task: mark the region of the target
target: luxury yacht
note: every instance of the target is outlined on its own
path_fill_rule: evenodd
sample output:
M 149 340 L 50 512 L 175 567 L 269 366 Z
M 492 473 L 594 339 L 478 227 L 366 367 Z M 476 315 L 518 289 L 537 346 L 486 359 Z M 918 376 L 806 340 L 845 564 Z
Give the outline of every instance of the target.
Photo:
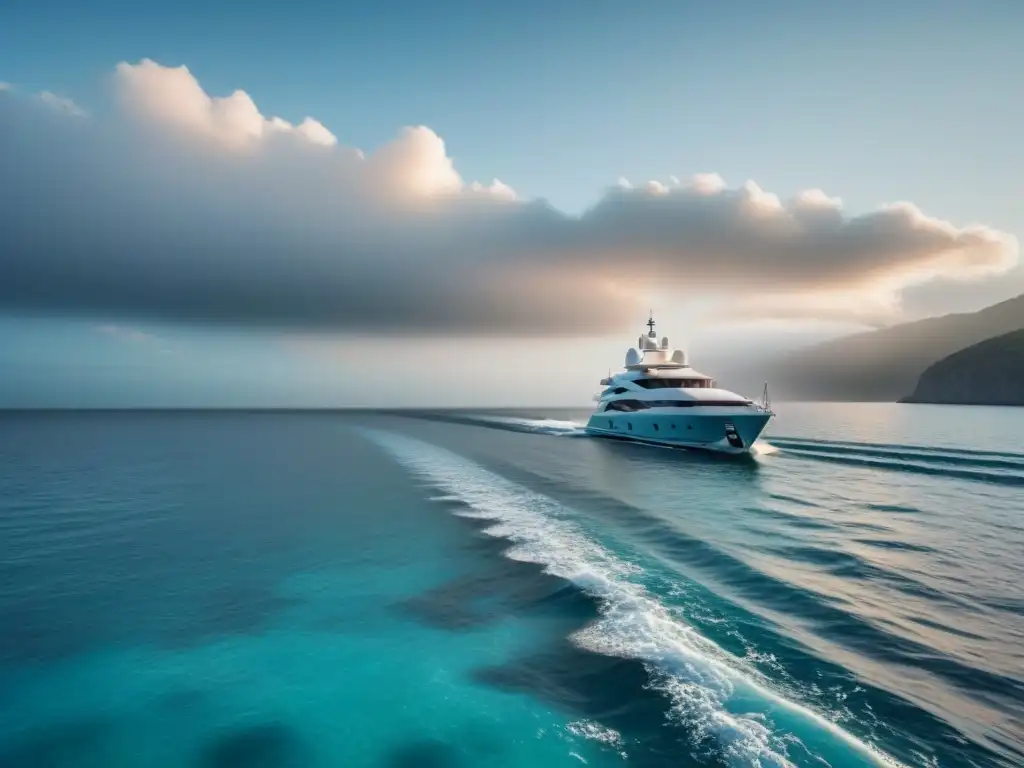
M 639 337 L 638 347 L 629 349 L 625 359 L 625 370 L 601 380 L 604 390 L 594 397 L 599 403 L 585 430 L 597 436 L 675 447 L 699 449 L 728 453 L 748 453 L 774 413 L 771 411 L 766 384 L 761 404 L 756 403 L 732 392 L 718 388 L 712 378 L 693 369 L 682 350 L 670 348 L 667 336 L 658 343 L 653 315 L 647 323 L 650 332 Z

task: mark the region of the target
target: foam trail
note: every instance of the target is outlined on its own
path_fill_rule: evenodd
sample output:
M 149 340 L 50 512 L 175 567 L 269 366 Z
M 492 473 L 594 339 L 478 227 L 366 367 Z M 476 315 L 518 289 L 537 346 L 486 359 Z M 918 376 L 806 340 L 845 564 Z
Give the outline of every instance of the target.
M 644 660 L 654 684 L 674 701 L 673 716 L 696 737 L 713 736 L 723 757 L 730 765 L 752 768 L 787 768 L 798 765 L 865 766 L 900 765 L 821 716 L 771 691 L 736 660 L 674 616 L 634 578 L 644 573 L 592 540 L 572 522 L 571 511 L 550 498 L 513 483 L 453 453 L 406 436 L 375 430 L 363 431 L 413 473 L 466 504 L 455 513 L 495 522 L 486 532 L 514 542 L 506 557 L 542 564 L 548 572 L 572 582 L 601 601 L 602 618 L 576 635 L 575 641 L 594 651 Z
M 472 417 L 475 421 L 509 427 L 528 432 L 535 432 L 546 434 L 570 436 L 580 434 L 585 434 L 584 426 L 572 421 L 549 419 L 532 419 L 520 417 L 478 415 Z

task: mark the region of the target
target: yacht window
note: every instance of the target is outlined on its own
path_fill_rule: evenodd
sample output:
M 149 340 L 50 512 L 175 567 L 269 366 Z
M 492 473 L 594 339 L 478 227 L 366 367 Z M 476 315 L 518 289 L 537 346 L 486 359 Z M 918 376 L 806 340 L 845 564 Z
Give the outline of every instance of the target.
M 686 408 L 716 406 L 736 406 L 749 405 L 752 401 L 740 399 L 716 400 L 643 400 L 628 400 L 617 400 L 608 402 L 605 406 L 604 411 L 617 411 L 630 412 L 653 408 Z
M 633 382 L 646 389 L 669 388 L 677 388 L 683 386 L 683 379 L 661 378 L 649 378 L 647 379 L 638 379 Z
M 659 431 L 659 427 L 657 423 L 653 424 L 653 428 L 655 431 Z
M 619 411 L 630 412 L 644 409 L 650 406 L 638 400 L 615 400 L 607 403 L 605 411 Z
M 629 430 L 632 430 L 632 425 L 631 423 L 627 423 L 627 426 Z
M 713 385 L 710 380 L 698 379 L 662 378 L 647 378 L 645 379 L 635 379 L 634 383 L 646 389 L 671 388 L 707 388 Z

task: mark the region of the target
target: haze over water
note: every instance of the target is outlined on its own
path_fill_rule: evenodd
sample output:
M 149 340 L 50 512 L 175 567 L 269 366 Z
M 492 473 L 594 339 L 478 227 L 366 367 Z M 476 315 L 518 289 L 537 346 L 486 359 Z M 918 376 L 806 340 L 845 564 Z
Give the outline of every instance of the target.
M 66 766 L 681 766 L 1015 765 L 1024 761 L 1024 595 L 1022 588 L 1024 453 L 1006 450 L 1024 427 L 1024 413 L 1010 409 L 958 409 L 955 432 L 944 408 L 894 405 L 782 405 L 767 442 L 748 462 L 590 439 L 573 426 L 585 413 L 427 413 L 410 416 L 329 413 L 7 413 L 0 434 L 0 764 L 8 768 Z

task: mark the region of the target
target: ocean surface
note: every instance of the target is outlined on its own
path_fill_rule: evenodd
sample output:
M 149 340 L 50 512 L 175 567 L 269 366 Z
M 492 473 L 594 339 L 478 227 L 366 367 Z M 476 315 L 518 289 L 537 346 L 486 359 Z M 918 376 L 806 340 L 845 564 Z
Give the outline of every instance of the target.
M 557 766 L 1024 766 L 1024 410 L 889 404 L 782 404 L 755 456 L 735 459 L 607 441 L 582 435 L 586 411 L 428 412 L 400 415 L 336 412 L 0 413 L 0 767 L 11 768 L 163 766 L 210 768 Z

